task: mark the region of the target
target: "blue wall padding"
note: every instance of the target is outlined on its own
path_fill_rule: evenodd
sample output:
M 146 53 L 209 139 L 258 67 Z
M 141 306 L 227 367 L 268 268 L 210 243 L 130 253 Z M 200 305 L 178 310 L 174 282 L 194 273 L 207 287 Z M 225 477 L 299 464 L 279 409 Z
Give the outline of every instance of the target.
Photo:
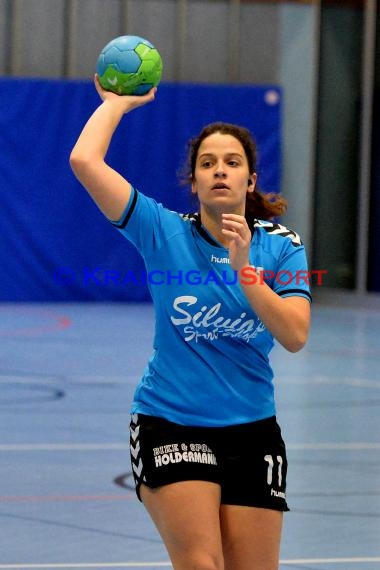
M 103 217 L 71 172 L 69 165 L 69 154 L 85 122 L 100 101 L 91 81 L 10 79 L 2 78 L 0 82 L 0 205 L 0 301 L 81 301 L 90 300 L 145 301 L 150 299 L 148 288 L 140 283 L 122 284 L 123 277 L 128 271 L 140 276 L 145 267 L 138 253 Z M 108 156 L 108 162 L 127 177 L 136 188 L 172 209 L 183 211 L 194 210 L 188 187 L 179 185 L 178 173 L 186 158 L 186 144 L 204 125 L 217 120 L 237 123 L 246 126 L 253 132 L 259 146 L 259 184 L 264 191 L 280 192 L 281 169 L 281 89 L 270 86 L 221 86 L 182 84 L 161 84 L 155 102 L 136 110 L 124 118 L 113 139 Z M 106 281 L 110 271 L 117 282 Z

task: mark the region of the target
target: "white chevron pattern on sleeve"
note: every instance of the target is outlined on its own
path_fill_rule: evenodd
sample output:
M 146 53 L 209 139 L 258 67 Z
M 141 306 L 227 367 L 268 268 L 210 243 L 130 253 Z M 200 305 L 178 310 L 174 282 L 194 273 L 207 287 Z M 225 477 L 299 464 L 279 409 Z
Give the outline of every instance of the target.
M 256 220 L 254 224 L 254 228 L 263 228 L 268 234 L 275 235 L 279 235 L 289 239 L 292 241 L 293 245 L 297 247 L 303 245 L 300 236 L 294 231 L 280 224 L 267 221 Z

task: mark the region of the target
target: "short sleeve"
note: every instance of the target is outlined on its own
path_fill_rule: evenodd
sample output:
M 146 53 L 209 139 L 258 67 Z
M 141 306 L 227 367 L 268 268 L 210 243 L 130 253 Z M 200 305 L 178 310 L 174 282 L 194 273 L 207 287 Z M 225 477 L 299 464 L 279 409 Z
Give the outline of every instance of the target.
M 179 214 L 164 207 L 153 199 L 132 188 L 131 195 L 127 205 L 121 217 L 118 221 L 111 221 L 112 225 L 126 238 L 131 242 L 144 257 L 151 255 L 157 250 L 161 248 L 168 238 L 178 232 L 180 227 L 181 221 Z
M 301 296 L 306 298 L 311 301 L 310 282 L 310 274 L 308 270 L 308 266 L 305 249 L 301 241 L 294 240 L 285 238 L 285 242 L 278 262 L 278 266 L 273 279 L 273 290 L 279 295 L 283 297 L 292 296 Z

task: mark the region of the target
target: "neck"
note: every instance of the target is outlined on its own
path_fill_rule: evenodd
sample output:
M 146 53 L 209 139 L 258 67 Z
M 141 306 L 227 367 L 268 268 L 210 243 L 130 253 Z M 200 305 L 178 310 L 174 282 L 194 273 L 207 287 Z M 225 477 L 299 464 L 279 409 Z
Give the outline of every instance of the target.
M 206 208 L 201 206 L 200 210 L 201 220 L 202 224 L 215 240 L 228 249 L 229 244 L 229 240 L 222 232 L 222 215 L 223 211 L 210 211 Z M 235 213 L 239 215 L 244 215 L 244 211 L 235 211 L 230 213 Z

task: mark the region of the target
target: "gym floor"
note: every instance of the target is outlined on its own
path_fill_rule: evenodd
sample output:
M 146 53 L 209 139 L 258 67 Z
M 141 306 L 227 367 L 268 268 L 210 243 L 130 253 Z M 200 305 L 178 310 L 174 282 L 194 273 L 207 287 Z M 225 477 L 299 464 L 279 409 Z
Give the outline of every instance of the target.
M 159 536 L 133 491 L 128 448 L 129 407 L 133 391 L 151 351 L 154 319 L 151 304 L 1 304 L 0 405 L 0 569 L 73 569 L 172 568 Z M 281 555 L 281 568 L 328 570 L 380 570 L 380 302 L 378 296 L 360 303 L 333 296 L 330 300 L 314 302 L 312 330 L 307 348 L 296 354 L 290 354 L 277 345 L 271 354 L 276 377 L 278 417 L 289 450 L 288 501 L 292 511 L 286 514 Z

